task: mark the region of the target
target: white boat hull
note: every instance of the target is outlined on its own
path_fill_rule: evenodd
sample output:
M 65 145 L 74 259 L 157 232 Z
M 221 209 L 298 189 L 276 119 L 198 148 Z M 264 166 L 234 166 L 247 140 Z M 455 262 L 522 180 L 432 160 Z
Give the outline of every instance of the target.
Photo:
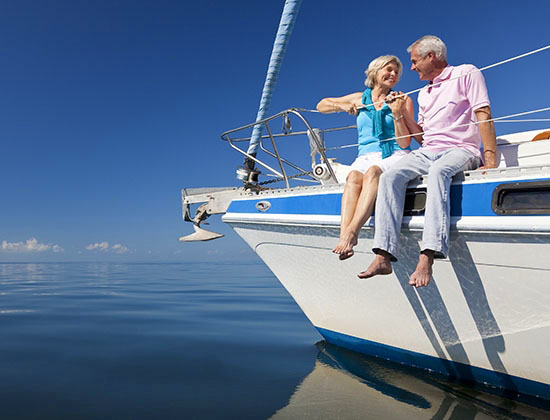
M 365 280 L 358 279 L 357 273 L 365 269 L 374 256 L 371 252 L 372 231 L 367 231 L 361 238 L 354 257 L 342 262 L 331 251 L 337 237 L 337 231 L 320 236 L 308 227 L 276 230 L 258 229 L 258 225 L 235 224 L 234 229 L 258 254 L 292 296 L 312 323 L 329 342 L 340 344 L 346 340 L 350 341 L 347 347 L 395 360 L 389 353 L 403 351 L 418 354 L 407 358 L 407 364 L 426 367 L 464 379 L 476 379 L 474 372 L 469 378 L 463 367 L 447 365 L 443 362 L 430 361 L 429 367 L 416 358 L 420 355 L 432 357 L 522 378 L 548 385 L 550 374 L 547 345 L 550 341 L 550 248 L 547 236 L 535 236 L 526 241 L 520 235 L 510 234 L 504 237 L 496 235 L 462 234 L 453 235 L 450 259 L 435 261 L 432 286 L 418 290 L 408 285 L 408 277 L 414 270 L 419 249 L 419 232 L 407 232 L 402 235 L 402 257 L 394 265 L 394 274 Z M 532 264 L 527 264 L 521 255 L 531 255 Z M 511 383 L 501 383 L 503 387 L 510 388 Z M 350 346 L 355 338 L 359 342 Z
M 499 138 L 498 168 L 466 172 L 455 177 L 450 190 L 451 244 L 448 258 L 435 261 L 432 281 L 427 287 L 416 289 L 408 284 L 410 274 L 415 270 L 420 249 L 427 186 L 423 177 L 413 181 L 407 194 L 398 258 L 391 275 L 362 280 L 356 275 L 367 268 L 374 257 L 372 253 L 373 225 L 372 220 L 363 227 L 354 257 L 342 262 L 331 251 L 338 241 L 343 181 L 350 168 L 325 159 L 323 165 L 332 167 L 334 175 L 319 178 L 320 184 L 308 187 L 301 186 L 291 187 L 286 177 L 287 189 L 263 189 L 260 184 L 237 189 L 183 189 L 182 204 L 184 218 L 197 226 L 210 214 L 224 214 L 222 220 L 231 225 L 270 268 L 313 324 L 328 342 L 371 355 L 504 389 L 514 394 L 525 394 L 539 397 L 550 403 L 550 364 L 548 360 L 550 337 L 550 140 L 530 141 L 541 136 L 534 131 L 512 134 Z M 192 219 L 188 206 L 203 202 Z M 193 235 L 181 239 L 195 240 Z
M 400 242 L 400 250 L 393 274 L 362 280 L 356 275 L 365 269 L 374 257 L 372 250 L 373 227 L 368 225 L 363 228 L 354 257 L 342 262 L 332 251 L 339 234 L 339 215 L 306 214 L 311 211 L 269 213 L 264 202 L 257 213 L 243 211 L 243 206 L 268 200 L 272 209 L 280 209 L 276 196 L 270 197 L 261 196 L 242 200 L 230 208 L 223 218 L 256 252 L 288 291 L 306 315 L 327 341 L 355 350 L 410 365 L 429 369 L 462 379 L 485 383 L 514 392 L 550 399 L 550 365 L 548 361 L 550 334 L 550 216 L 520 216 L 472 215 L 465 210 L 461 216 L 453 218 L 450 254 L 447 259 L 435 261 L 432 281 L 428 287 L 417 289 L 408 284 L 409 276 L 415 269 L 420 248 L 423 216 L 406 217 Z M 305 193 L 294 191 L 281 196 L 281 200 L 297 198 L 316 201 Z M 464 195 L 480 181 L 474 179 L 463 185 Z M 330 199 L 337 202 L 342 191 L 334 188 L 328 192 L 335 196 Z M 325 195 L 323 207 L 328 207 Z

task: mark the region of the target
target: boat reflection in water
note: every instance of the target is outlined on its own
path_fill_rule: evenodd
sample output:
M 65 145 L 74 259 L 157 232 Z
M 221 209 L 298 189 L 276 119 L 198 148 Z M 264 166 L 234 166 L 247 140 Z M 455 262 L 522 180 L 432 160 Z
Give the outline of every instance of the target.
M 322 341 L 316 344 L 319 350 L 314 369 L 295 390 L 287 405 L 276 412 L 271 419 L 296 419 L 300 418 L 329 419 L 462 419 L 506 419 L 511 418 L 546 419 L 550 418 L 550 405 L 546 407 L 538 400 L 539 407 L 533 406 L 534 401 L 517 402 L 500 395 L 489 393 L 487 388 L 467 386 L 433 374 L 364 355 Z

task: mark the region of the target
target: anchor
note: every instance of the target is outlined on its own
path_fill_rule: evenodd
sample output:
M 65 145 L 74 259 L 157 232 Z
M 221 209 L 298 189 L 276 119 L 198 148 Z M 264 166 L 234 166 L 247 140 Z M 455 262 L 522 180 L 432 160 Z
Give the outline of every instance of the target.
M 205 203 L 198 207 L 193 218 L 190 217 L 190 212 L 189 205 L 186 206 L 184 220 L 193 223 L 194 233 L 184 236 L 180 237 L 179 240 L 183 242 L 202 241 L 207 241 L 219 238 L 225 235 L 209 231 L 200 227 L 201 223 L 211 215 L 208 212 L 208 203 Z
M 250 196 L 251 192 L 247 191 L 242 187 L 215 187 L 213 188 L 186 188 L 182 190 L 182 203 L 183 217 L 185 221 L 193 223 L 194 233 L 179 238 L 181 242 L 207 241 L 219 238 L 225 235 L 213 232 L 202 228 L 201 225 L 210 215 L 225 214 L 232 200 L 237 197 Z M 199 205 L 195 212 L 194 217 L 191 217 L 190 207 L 193 203 Z

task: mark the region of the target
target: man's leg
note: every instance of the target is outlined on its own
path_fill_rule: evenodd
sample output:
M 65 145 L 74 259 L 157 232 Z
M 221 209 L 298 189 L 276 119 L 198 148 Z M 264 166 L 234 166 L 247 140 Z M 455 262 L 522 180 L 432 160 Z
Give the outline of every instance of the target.
M 369 278 L 381 274 L 388 274 L 392 272 L 391 263 L 397 253 L 402 221 L 404 204 L 408 182 L 416 177 L 427 173 L 430 164 L 429 151 L 415 150 L 400 160 L 380 177 L 379 187 L 375 210 L 375 233 L 372 251 L 377 255 L 369 267 L 358 275 L 359 278 Z
M 450 187 L 453 176 L 462 171 L 472 169 L 479 164 L 479 159 L 465 149 L 453 148 L 439 154 L 431 166 L 428 173 L 426 208 L 424 218 L 423 238 L 419 260 L 416 270 L 410 277 L 409 284 L 417 287 L 425 286 L 430 282 L 434 258 L 444 257 L 448 254 L 450 226 Z

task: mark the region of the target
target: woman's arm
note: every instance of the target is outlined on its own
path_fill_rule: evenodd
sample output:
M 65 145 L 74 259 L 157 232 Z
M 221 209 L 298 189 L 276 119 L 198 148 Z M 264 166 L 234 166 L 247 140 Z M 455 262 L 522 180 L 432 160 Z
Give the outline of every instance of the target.
M 358 107 L 361 107 L 362 92 L 357 92 L 351 94 L 340 97 L 330 98 L 325 98 L 320 101 L 317 105 L 317 110 L 322 113 L 346 112 L 352 115 L 357 115 L 358 111 Z
M 409 146 L 412 138 L 410 135 L 412 134 L 407 122 L 408 119 L 414 121 L 414 107 L 411 99 L 406 95 L 401 92 L 395 92 L 394 94 L 390 94 L 387 99 L 388 100 L 388 104 L 392 112 L 394 120 L 394 130 L 397 144 L 402 148 L 405 148 Z

